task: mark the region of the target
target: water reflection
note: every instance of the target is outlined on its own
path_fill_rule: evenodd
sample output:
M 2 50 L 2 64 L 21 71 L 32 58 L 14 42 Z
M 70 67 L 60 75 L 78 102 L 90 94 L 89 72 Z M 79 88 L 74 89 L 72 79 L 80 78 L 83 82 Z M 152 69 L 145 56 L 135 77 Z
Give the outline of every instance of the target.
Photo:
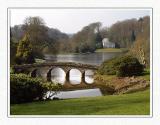
M 54 68 L 51 72 L 51 81 L 54 82 L 59 83 L 63 85 L 65 82 L 65 77 L 66 75 L 64 71 L 62 70 L 64 69 L 58 68 Z
M 64 73 L 63 69 L 59 68 L 54 68 L 51 72 L 51 78 L 52 82 L 54 82 L 62 84 L 62 85 L 65 84 L 66 80 L 65 76 L 66 77 L 65 71 Z M 82 76 L 81 72 L 77 69 L 71 69 L 69 75 L 69 83 L 73 84 L 74 85 L 80 84 L 82 81 Z M 94 74 L 92 70 L 86 70 L 85 73 L 85 81 L 87 84 L 91 84 L 95 81 L 94 80 L 93 76 Z
M 112 53 L 101 52 L 97 53 L 83 54 L 72 54 L 60 55 L 62 54 L 54 55 L 45 55 L 45 60 L 48 62 L 54 62 L 52 61 L 61 62 L 70 62 L 81 63 L 88 64 L 99 65 L 104 61 L 110 59 L 119 55 L 124 54 L 122 53 L 116 53 L 118 52 L 114 53 L 114 52 Z
M 62 84 L 62 85 L 66 83 L 64 82 L 68 82 L 66 80 L 66 74 L 63 69 L 56 67 L 58 68 L 54 68 L 51 72 L 51 81 L 54 82 Z M 82 73 L 77 69 L 71 69 L 69 73 L 69 83 L 75 85 L 80 84 L 82 81 Z M 85 83 L 90 84 L 92 84 L 94 81 L 94 77 L 93 79 L 94 73 L 92 70 L 86 70 L 85 73 Z M 35 77 L 40 77 L 44 79 L 46 79 L 46 70 L 40 69 L 34 69 L 35 75 Z
M 70 72 L 70 79 L 69 79 L 71 84 L 75 84 L 74 85 L 82 83 L 81 82 L 81 77 L 82 75 L 80 71 L 76 69 L 71 69 Z
M 64 92 L 66 91 L 62 91 L 55 96 L 61 99 L 72 98 L 90 97 L 101 96 L 102 96 L 102 94 L 100 90 L 101 89 L 95 88 L 97 89 L 92 89 L 82 90 L 70 91 Z M 51 100 L 53 98 L 52 96 Z
M 92 70 L 86 70 L 85 73 L 85 82 L 88 84 L 92 84 L 94 81 L 94 77 L 93 79 L 94 73 Z
M 46 62 L 71 62 L 87 64 L 99 65 L 104 61 L 110 59 L 119 55 L 124 54 L 122 53 L 112 53 L 100 52 L 102 53 L 98 53 L 82 54 L 76 54 L 58 55 L 45 55 L 45 58 Z M 65 92 L 63 91 L 58 94 L 57 97 L 62 98 L 77 98 L 81 97 L 96 96 L 101 96 L 102 94 L 100 91 L 100 89 L 86 89 L 88 90 L 83 90 L 69 91 Z M 65 76 L 64 72 L 59 71 L 61 70 L 57 70 L 53 73 L 53 70 L 52 72 L 52 78 L 53 82 L 55 80 L 60 83 L 65 83 Z M 78 73 L 80 72 L 76 70 L 72 70 L 70 76 L 70 82 L 73 84 L 79 84 L 81 81 L 81 73 Z M 92 84 L 94 81 L 93 75 L 94 73 L 90 71 L 86 71 L 85 74 L 85 82 L 89 84 Z

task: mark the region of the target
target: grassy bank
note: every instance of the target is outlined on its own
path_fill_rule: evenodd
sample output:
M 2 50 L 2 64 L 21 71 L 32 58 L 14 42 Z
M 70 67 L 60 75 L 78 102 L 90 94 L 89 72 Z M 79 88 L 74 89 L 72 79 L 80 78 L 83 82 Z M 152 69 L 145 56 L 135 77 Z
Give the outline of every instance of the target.
M 97 49 L 96 52 L 125 52 L 129 51 L 125 48 L 104 48 L 100 49 Z
M 23 104 L 11 105 L 11 115 L 149 115 L 150 111 L 150 93 L 148 88 L 147 90 L 135 93 L 130 94 L 118 95 L 114 95 L 98 97 L 81 98 L 77 99 L 70 99 L 64 100 L 50 101 L 36 102 Z

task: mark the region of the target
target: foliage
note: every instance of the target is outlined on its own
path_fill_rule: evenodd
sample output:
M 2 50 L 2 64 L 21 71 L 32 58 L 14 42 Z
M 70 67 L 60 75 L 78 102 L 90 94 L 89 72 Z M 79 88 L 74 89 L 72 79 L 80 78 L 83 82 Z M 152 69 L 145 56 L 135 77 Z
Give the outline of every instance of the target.
M 26 18 L 23 25 L 18 25 L 11 28 L 12 38 L 15 43 L 18 43 L 23 37 L 26 33 L 29 33 L 29 39 L 33 47 L 33 52 L 36 58 L 43 58 L 45 53 L 46 54 L 53 54 L 69 52 L 70 53 L 80 53 L 93 52 L 97 49 L 102 48 L 102 39 L 106 37 L 109 38 L 110 41 L 115 43 L 117 49 L 118 48 L 133 48 L 134 53 L 139 60 L 140 62 L 144 62 L 144 59 L 141 59 L 144 54 L 145 58 L 146 65 L 149 65 L 149 31 L 149 27 L 150 25 L 149 20 L 149 16 L 147 16 L 139 19 L 139 20 L 135 19 L 131 19 L 117 22 L 110 27 L 101 27 L 102 24 L 99 22 L 92 23 L 82 28 L 82 30 L 81 30 L 76 33 L 71 35 L 63 33 L 57 29 L 47 27 L 45 24 L 44 20 L 40 17 L 30 17 Z M 139 49 L 136 54 L 136 49 Z M 10 51 L 14 50 L 12 47 Z M 138 55 L 142 55 L 142 56 L 138 56 Z M 141 47 L 136 47 L 139 46 Z
M 124 48 L 128 48 L 132 47 L 132 46 L 137 38 L 141 32 L 142 30 L 142 25 L 143 27 L 147 27 L 151 24 L 147 21 L 149 18 L 149 16 L 145 16 L 147 17 L 143 17 L 138 20 L 136 19 L 132 19 L 121 21 L 119 21 L 112 25 L 111 27 L 103 28 L 101 32 L 103 37 L 105 37 L 109 38 L 110 41 L 115 42 L 117 47 Z M 146 34 L 145 37 L 148 37 Z M 143 21 L 140 21 L 141 20 Z M 147 23 L 144 23 L 145 22 Z
M 150 18 L 148 17 L 146 17 L 142 19 L 141 18 L 139 24 L 141 28 L 141 32 L 137 35 L 137 39 L 136 39 L 135 43 L 131 49 L 130 53 L 133 55 L 134 55 L 138 58 L 141 63 L 147 67 L 151 66 L 150 65 Z
M 133 43 L 136 39 L 136 36 L 134 31 L 133 29 L 131 36 L 131 40 Z
M 10 74 L 14 74 L 15 72 L 14 68 L 11 66 L 10 69 Z
M 138 34 L 139 28 L 138 26 L 137 28 L 137 22 L 139 22 L 135 19 L 131 19 L 131 20 L 120 21 L 114 24 L 110 27 L 108 32 L 109 32 L 108 34 L 110 41 L 116 42 L 119 46 L 125 48 L 129 48 L 133 43 L 133 31 L 137 32 Z
M 17 43 L 16 43 L 12 40 L 12 36 L 10 42 L 10 63 L 11 65 L 15 64 L 15 60 L 16 56 L 15 58 L 17 47 Z
M 10 98 L 11 104 L 18 103 L 30 102 L 36 99 L 37 98 L 42 98 L 46 90 L 42 87 L 42 81 L 41 79 L 33 78 L 30 77 L 24 74 L 11 74 L 10 77 Z
M 102 41 L 102 36 L 99 30 L 98 31 L 96 35 L 95 41 L 96 43 L 95 44 L 95 48 L 98 49 L 103 48 Z
M 66 47 L 67 45 L 66 43 L 68 39 L 68 35 L 64 33 L 63 33 L 57 29 L 47 27 L 45 24 L 44 20 L 40 17 L 28 17 L 24 20 L 24 24 L 20 25 L 16 25 L 13 27 L 11 27 L 12 39 L 17 43 L 23 38 L 26 33 L 30 34 L 29 35 L 29 39 L 32 45 L 33 49 L 34 56 L 37 58 L 43 58 L 45 53 L 56 53 L 59 49 L 59 43 L 64 42 Z M 68 47 L 68 48 L 70 49 L 69 45 Z M 60 49 L 63 50 L 63 49 L 64 48 Z M 46 49 L 47 48 L 49 49 Z
M 141 75 L 143 71 L 143 67 L 144 69 L 143 65 L 140 64 L 138 60 L 139 59 L 133 58 L 127 58 L 129 59 L 125 61 L 125 60 L 121 62 L 118 68 L 117 75 L 118 76 L 132 76 L 137 75 L 135 76 L 140 75 Z
M 95 48 L 87 44 L 87 43 L 82 43 L 82 44 L 80 44 L 80 46 L 78 47 L 78 51 L 79 53 L 94 52 L 95 51 Z M 77 49 L 77 48 L 76 49 Z M 77 51 L 77 50 L 76 50 Z
M 45 23 L 43 19 L 40 17 L 27 17 L 26 19 L 25 17 L 23 28 L 25 32 L 26 33 L 28 34 L 28 38 L 33 48 L 32 47 L 33 51 L 32 49 L 34 55 L 38 58 L 38 57 L 41 58 L 43 57 L 42 51 L 45 46 L 45 42 L 46 42 L 48 37 L 47 32 L 47 28 L 45 27 Z
M 29 38 L 28 34 L 26 34 L 23 39 L 19 42 L 17 49 L 16 58 L 16 63 L 19 64 L 23 64 L 34 63 L 35 61 L 33 54 L 32 48 Z
M 62 85 L 58 83 L 56 84 L 57 83 L 48 82 L 42 85 L 42 86 L 47 89 L 47 91 L 44 97 L 44 99 L 47 99 L 48 100 L 52 98 L 59 93 L 59 92 L 62 87 Z
M 103 62 L 98 71 L 100 74 L 105 75 L 114 75 L 116 74 L 118 76 L 127 76 L 140 75 L 143 71 L 143 67 L 144 69 L 143 65 L 140 64 L 137 58 L 134 57 L 129 55 L 125 55 L 127 56 L 123 56 L 111 59 L 112 60 L 108 60 L 104 62 Z
M 74 36 L 70 39 L 72 50 L 75 52 L 84 53 L 89 52 L 93 52 L 97 49 L 95 48 L 101 48 L 102 46 L 102 38 L 100 32 L 101 23 L 99 22 L 95 22 L 97 23 L 92 23 L 87 26 L 83 27 L 83 29 L 77 33 L 73 35 Z
M 11 74 L 10 77 L 10 102 L 11 104 L 20 103 L 30 102 L 36 100 L 42 100 L 44 96 L 45 96 L 48 91 L 54 91 L 54 94 L 56 94 L 58 90 L 62 87 L 58 84 L 52 83 L 45 83 L 42 79 L 38 78 L 34 78 L 27 76 L 29 75 L 21 74 Z

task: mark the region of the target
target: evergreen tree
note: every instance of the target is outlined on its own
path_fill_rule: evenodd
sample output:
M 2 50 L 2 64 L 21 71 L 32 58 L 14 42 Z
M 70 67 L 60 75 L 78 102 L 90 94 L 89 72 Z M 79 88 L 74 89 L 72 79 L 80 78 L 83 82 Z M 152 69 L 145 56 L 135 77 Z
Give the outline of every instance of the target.
M 136 40 L 136 36 L 134 30 L 132 30 L 131 39 L 132 43 L 133 42 Z
M 33 52 L 31 43 L 29 39 L 29 35 L 27 34 L 26 34 L 23 39 L 19 42 L 17 49 L 16 58 L 16 63 L 19 64 L 30 64 L 35 62 L 34 55 L 33 57 Z
M 102 37 L 100 33 L 98 32 L 96 35 L 95 42 L 96 40 L 96 47 L 97 49 L 102 48 L 103 48 L 102 41 Z
M 16 56 L 17 43 L 14 42 L 11 31 L 10 29 L 10 63 L 11 65 L 15 63 L 15 54 Z

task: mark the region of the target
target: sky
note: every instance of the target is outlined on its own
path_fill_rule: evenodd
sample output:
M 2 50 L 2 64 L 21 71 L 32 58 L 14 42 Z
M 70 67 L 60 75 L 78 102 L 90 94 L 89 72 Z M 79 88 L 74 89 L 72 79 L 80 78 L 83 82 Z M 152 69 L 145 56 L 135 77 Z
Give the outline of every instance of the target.
M 10 12 L 10 18 L 11 26 L 22 24 L 23 24 L 24 21 L 26 17 L 30 17 L 37 16 L 41 17 L 45 21 L 45 25 L 46 25 L 51 28 L 55 28 L 60 30 L 61 32 L 70 33 L 70 34 L 75 33 L 79 31 L 85 26 L 86 26 L 91 23 L 96 22 L 101 22 L 103 27 L 110 27 L 110 26 L 118 21 L 135 18 L 137 19 L 141 17 L 148 16 L 150 15 L 150 10 L 144 9 L 11 9 Z

